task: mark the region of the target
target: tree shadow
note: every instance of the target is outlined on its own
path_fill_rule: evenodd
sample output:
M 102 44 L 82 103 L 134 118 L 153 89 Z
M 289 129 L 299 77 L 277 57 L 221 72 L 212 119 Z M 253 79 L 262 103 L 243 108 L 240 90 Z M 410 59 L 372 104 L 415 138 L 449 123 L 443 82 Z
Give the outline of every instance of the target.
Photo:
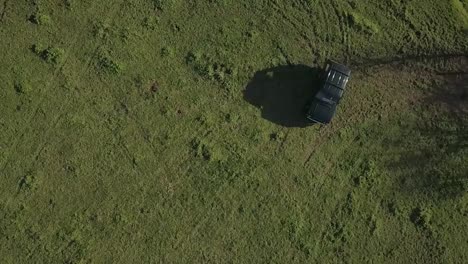
M 287 66 L 280 66 L 263 70 L 256 73 L 243 92 L 244 99 L 251 104 L 261 109 L 261 114 L 262 118 L 279 125 L 286 127 L 305 127 L 311 124 L 305 119 L 304 107 L 307 102 L 313 97 L 318 90 L 320 82 L 319 78 L 320 68 L 314 68 L 304 65 L 297 65 L 291 66 Z
M 450 127 L 426 124 L 422 125 L 417 125 L 415 130 L 408 134 L 404 135 L 408 137 L 397 144 L 388 146 L 389 148 L 396 147 L 400 149 L 404 146 L 407 148 L 403 151 L 399 152 L 399 158 L 387 164 L 391 171 L 399 173 L 398 184 L 398 188 L 404 192 L 412 195 L 419 194 L 423 194 L 440 200 L 456 198 L 468 191 L 468 167 L 463 163 L 463 159 L 468 153 L 468 137 L 463 133 L 468 127 L 465 125 L 458 123 Z
M 399 189 L 412 195 L 420 193 L 441 200 L 459 197 L 468 191 L 468 166 L 466 162 L 468 155 L 468 73 L 462 69 L 466 69 L 468 63 L 466 60 L 452 65 L 459 65 L 449 70 L 437 72 L 434 77 L 434 86 L 426 97 L 421 103 L 427 106 L 431 106 L 432 111 L 438 110 L 433 116 L 420 118 L 409 127 L 401 131 L 399 138 L 388 143 L 388 149 L 398 149 L 399 158 L 387 164 L 390 171 L 397 172 L 401 176 L 398 180 Z
M 443 82 L 441 86 L 436 87 L 434 91 L 432 96 L 428 98 L 428 103 L 442 103 L 446 107 L 451 110 L 453 115 L 460 117 L 468 115 L 468 70 L 461 71 L 455 70 L 457 71 L 448 71 L 440 72 L 437 74 L 443 77 Z M 468 63 L 466 63 L 466 67 L 468 67 Z

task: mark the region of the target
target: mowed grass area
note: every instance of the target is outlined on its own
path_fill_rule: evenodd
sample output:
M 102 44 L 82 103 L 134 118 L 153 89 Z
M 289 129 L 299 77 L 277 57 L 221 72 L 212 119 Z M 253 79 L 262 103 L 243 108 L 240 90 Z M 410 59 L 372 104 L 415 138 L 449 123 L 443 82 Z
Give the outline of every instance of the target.
M 446 263 L 462 263 L 468 259 L 468 61 L 468 1 L 462 0 L 281 1 L 83 0 L 0 0 L 0 263 Z M 302 105 L 316 88 L 319 69 L 328 57 L 350 65 L 354 73 L 334 121 L 328 126 L 306 126 L 299 116 Z

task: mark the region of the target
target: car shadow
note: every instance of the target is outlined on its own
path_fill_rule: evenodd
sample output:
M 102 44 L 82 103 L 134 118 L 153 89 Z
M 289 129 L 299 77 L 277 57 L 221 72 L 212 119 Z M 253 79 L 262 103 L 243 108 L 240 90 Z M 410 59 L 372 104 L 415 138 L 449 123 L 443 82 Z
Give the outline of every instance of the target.
M 315 94 L 318 91 L 320 82 L 319 75 L 321 71 L 319 68 L 314 68 L 305 65 L 281 66 L 258 71 L 248 84 L 243 92 L 244 99 L 261 110 L 261 117 L 283 127 L 305 127 L 312 124 L 306 121 L 304 110 L 305 105 Z

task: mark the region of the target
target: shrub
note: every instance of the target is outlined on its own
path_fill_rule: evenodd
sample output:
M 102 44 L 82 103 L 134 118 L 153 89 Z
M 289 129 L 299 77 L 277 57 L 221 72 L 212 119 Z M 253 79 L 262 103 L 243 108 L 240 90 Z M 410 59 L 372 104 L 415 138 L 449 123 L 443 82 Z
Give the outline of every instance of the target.
M 28 19 L 31 21 L 31 22 L 37 25 L 47 25 L 51 24 L 52 21 L 49 15 L 38 13 L 34 14 Z
M 14 84 L 14 88 L 17 93 L 22 94 L 30 92 L 32 89 L 31 85 L 28 83 L 24 81 L 19 81 Z
M 191 143 L 194 154 L 197 157 L 203 158 L 204 160 L 211 161 L 221 161 L 222 159 L 222 154 L 218 149 L 211 145 L 197 138 L 194 138 Z
M 33 45 L 32 45 L 31 49 L 35 54 L 39 55 L 46 49 L 40 44 L 35 44 Z
M 101 56 L 99 59 L 98 63 L 98 67 L 104 71 L 109 73 L 116 74 L 120 73 L 121 69 L 122 71 L 122 66 L 107 56 Z
M 189 65 L 193 67 L 193 68 L 197 74 L 210 80 L 217 81 L 223 83 L 230 77 L 236 75 L 237 73 L 236 69 L 232 66 L 224 63 L 220 63 L 215 61 L 209 57 L 201 54 L 197 52 L 190 52 L 186 57 L 186 61 Z
M 155 9 L 162 10 L 163 8 L 163 0 L 152 0 L 153 5 Z
M 32 190 L 37 189 L 36 178 L 31 172 L 28 172 L 27 174 L 23 176 L 19 182 L 19 189 L 22 190 Z
M 189 64 L 200 62 L 201 58 L 202 58 L 202 54 L 199 52 L 189 52 L 187 56 L 186 57 L 186 62 Z
M 94 37 L 105 40 L 108 40 L 112 34 L 115 34 L 109 24 L 99 22 L 93 26 L 92 33 Z
M 357 29 L 370 34 L 375 34 L 379 32 L 379 27 L 374 23 L 368 19 L 356 13 L 352 12 L 348 14 L 348 18 L 351 24 Z
M 373 214 L 368 218 L 368 224 L 369 230 L 372 235 L 377 234 L 378 234 L 380 227 L 381 229 L 382 224 L 382 220 L 378 218 Z
M 411 211 L 410 219 L 417 227 L 424 228 L 429 228 L 432 215 L 432 213 L 429 209 L 417 207 Z
M 157 17 L 151 16 L 149 17 L 145 17 L 142 22 L 142 26 L 147 29 L 150 30 L 154 30 L 159 22 L 159 18 Z
M 65 54 L 64 50 L 60 48 L 50 47 L 49 47 L 42 52 L 41 57 L 42 58 L 47 62 L 49 63 L 58 64 L 62 62 L 64 54 Z
M 64 49 L 53 47 L 44 48 L 41 44 L 34 44 L 31 48 L 32 51 L 41 58 L 45 61 L 52 64 L 59 64 L 63 61 L 63 57 L 65 53 Z
M 161 49 L 161 55 L 164 57 L 169 57 L 174 55 L 174 49 L 169 47 L 165 47 Z
M 248 138 L 252 141 L 256 143 L 264 142 L 268 140 L 269 138 L 271 141 L 271 134 L 266 133 L 261 127 L 256 127 L 258 128 L 254 128 L 246 133 L 248 133 Z
M 63 2 L 66 8 L 70 10 L 71 8 L 72 10 L 72 2 L 74 1 L 70 0 L 63 0 Z
M 163 11 L 170 8 L 175 4 L 177 0 L 152 0 L 153 5 L 156 10 Z
M 270 138 L 273 142 L 274 141 L 280 142 L 284 140 L 286 136 L 284 132 L 280 131 L 278 132 L 277 132 L 270 134 Z
M 225 121 L 228 123 L 233 123 L 237 122 L 240 118 L 238 114 L 234 113 L 229 113 L 225 115 Z

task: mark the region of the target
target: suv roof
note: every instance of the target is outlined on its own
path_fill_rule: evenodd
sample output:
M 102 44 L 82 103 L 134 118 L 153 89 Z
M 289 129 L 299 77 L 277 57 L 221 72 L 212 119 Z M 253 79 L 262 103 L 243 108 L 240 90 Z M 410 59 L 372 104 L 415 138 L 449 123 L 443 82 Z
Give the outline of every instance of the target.
M 336 111 L 337 105 L 342 97 L 351 73 L 350 69 L 346 66 L 332 61 L 328 61 L 324 70 L 323 81 L 321 85 L 321 88 L 314 97 L 307 112 L 306 116 L 310 121 L 326 124 L 330 122 Z
M 326 77 L 325 82 L 335 86 L 341 89 L 344 89 L 346 86 L 349 76 L 342 73 L 333 69 L 330 69 Z
M 329 98 L 337 102 L 340 100 L 346 87 L 351 71 L 345 66 L 331 61 L 326 64 L 325 70 L 326 75 L 324 79 L 324 83 L 321 90 L 324 93 L 328 94 Z
M 351 70 L 346 66 L 338 63 L 331 60 L 330 59 L 327 63 L 327 67 L 328 67 L 329 66 L 331 70 L 334 70 L 339 72 L 348 77 L 350 76 L 351 72 Z M 328 69 L 326 68 L 326 69 L 327 71 Z

